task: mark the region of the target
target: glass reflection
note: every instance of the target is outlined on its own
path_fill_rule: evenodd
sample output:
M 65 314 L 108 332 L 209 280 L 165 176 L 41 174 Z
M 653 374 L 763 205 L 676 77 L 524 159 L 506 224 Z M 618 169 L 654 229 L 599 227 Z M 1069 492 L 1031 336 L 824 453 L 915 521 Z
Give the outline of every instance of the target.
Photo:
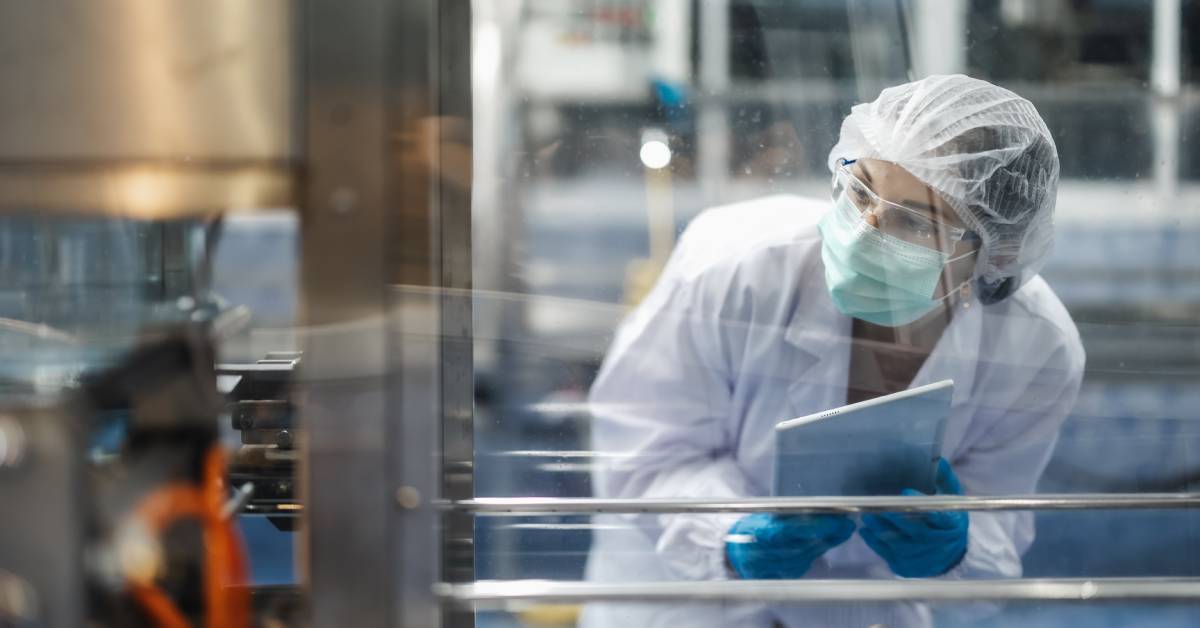
M 669 3 L 689 6 L 689 63 L 664 66 L 655 51 L 665 36 L 661 22 L 646 28 L 644 12 L 630 11 L 637 36 L 597 35 L 621 30 L 588 6 L 564 4 L 527 14 L 481 11 L 475 19 L 494 27 L 501 60 L 489 115 L 506 121 L 500 134 L 477 126 L 476 150 L 497 154 L 503 166 L 476 175 L 500 182 L 493 198 L 476 200 L 476 226 L 503 221 L 506 241 L 477 251 L 477 335 L 479 495 L 592 496 L 596 459 L 580 459 L 571 453 L 597 451 L 584 399 L 618 323 L 658 275 L 654 222 L 667 205 L 676 235 L 707 208 L 777 193 L 828 198 L 827 156 L 849 107 L 908 77 L 881 75 L 869 52 L 894 54 L 918 77 L 931 62 L 1009 87 L 1033 101 L 1053 135 L 1061 163 L 1054 250 L 1042 274 L 1076 322 L 1089 360 L 1079 395 L 1059 433 L 1041 435 L 1049 460 L 1037 490 L 1044 492 L 1179 492 L 1195 490 L 1194 386 L 1197 297 L 1191 278 L 1197 273 L 1192 183 L 1196 159 L 1191 98 L 1164 99 L 1154 91 L 1153 7 L 1126 3 L 978 2 L 945 3 L 959 8 L 931 14 L 918 3 L 905 3 L 905 26 L 860 22 L 842 3 L 731 2 L 726 14 L 697 3 Z M 1195 523 L 1188 511 L 1100 511 L 1035 514 L 1035 539 L 1021 562 L 1026 575 L 1044 577 L 1150 575 L 1160 565 L 1164 574 L 1194 575 L 1187 558 L 1196 552 Z M 581 579 L 592 528 L 505 527 L 485 519 L 478 522 L 478 577 Z M 594 80 L 585 93 L 548 71 L 536 77 L 519 69 L 562 51 L 600 63 L 618 40 L 622 81 Z M 1144 605 L 1094 614 L 1051 605 L 1023 605 L 993 622 L 1111 621 L 1113 626 L 1145 610 Z M 665 135 L 671 154 L 667 182 L 642 159 L 647 130 Z M 1194 90 L 1195 42 L 1186 36 L 1180 51 L 1184 94 Z M 1095 544 L 1120 536 L 1131 549 L 1096 558 Z M 1200 14 L 1186 1 L 1181 12 L 1184 33 Z M 933 40 L 946 42 L 933 58 L 925 52 Z M 1187 620 L 1189 609 L 1162 620 Z M 540 450 L 541 458 L 508 454 Z M 599 519 L 592 526 L 623 525 Z

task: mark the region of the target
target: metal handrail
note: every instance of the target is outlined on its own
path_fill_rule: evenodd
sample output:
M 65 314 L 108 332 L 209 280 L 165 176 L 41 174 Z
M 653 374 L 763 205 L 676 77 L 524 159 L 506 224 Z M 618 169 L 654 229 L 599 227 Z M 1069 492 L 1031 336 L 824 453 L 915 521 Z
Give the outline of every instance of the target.
M 988 496 L 939 495 L 935 496 L 829 497 L 770 497 L 715 499 L 697 498 L 665 499 L 659 498 L 619 499 L 589 498 L 549 498 L 533 497 L 487 498 L 436 502 L 441 509 L 484 516 L 519 516 L 577 514 L 656 513 L 835 512 L 840 513 L 889 512 L 1048 510 L 1122 509 L 1175 509 L 1200 508 L 1200 493 L 1148 493 L 1144 494 L 1063 494 Z
M 687 601 L 825 602 L 948 601 L 1050 601 L 1079 602 L 1105 600 L 1149 600 L 1200 601 L 1200 578 L 1100 578 L 1096 579 L 1017 579 L 962 581 L 924 580 L 764 580 L 637 582 L 618 583 L 532 580 L 489 581 L 461 584 L 438 583 L 434 588 L 435 595 L 450 603 L 471 606 L 500 606 L 515 602 L 532 603 L 638 602 L 653 603 Z

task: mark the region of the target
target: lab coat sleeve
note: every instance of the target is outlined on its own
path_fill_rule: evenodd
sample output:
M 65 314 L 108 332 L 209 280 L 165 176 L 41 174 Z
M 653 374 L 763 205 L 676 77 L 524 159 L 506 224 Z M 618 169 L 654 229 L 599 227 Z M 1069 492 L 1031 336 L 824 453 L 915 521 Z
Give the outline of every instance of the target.
M 1059 343 L 1048 361 L 1028 377 L 1028 384 L 1021 393 L 1003 405 L 985 401 L 977 411 L 989 414 L 988 428 L 958 458 L 951 461 L 968 495 L 1033 494 L 1052 453 L 1061 425 L 1076 401 L 1085 361 L 1077 337 L 1066 343 Z M 967 552 L 961 564 L 943 577 L 953 579 L 971 579 L 1021 576 L 1021 555 L 1031 546 L 1034 536 L 1033 513 L 1026 511 L 989 513 L 971 512 Z M 1022 370 L 1020 365 L 1005 365 L 1006 369 Z
M 611 498 L 717 498 L 747 495 L 747 478 L 732 456 L 730 415 L 732 383 L 727 354 L 737 332 L 724 328 L 720 312 L 725 291 L 710 277 L 661 281 L 637 310 L 622 324 L 590 393 L 593 447 L 601 456 L 593 474 L 595 496 Z M 687 579 L 720 579 L 728 576 L 725 566 L 724 537 L 739 515 L 674 514 L 670 515 L 632 515 L 626 518 L 649 536 L 657 554 L 672 576 Z

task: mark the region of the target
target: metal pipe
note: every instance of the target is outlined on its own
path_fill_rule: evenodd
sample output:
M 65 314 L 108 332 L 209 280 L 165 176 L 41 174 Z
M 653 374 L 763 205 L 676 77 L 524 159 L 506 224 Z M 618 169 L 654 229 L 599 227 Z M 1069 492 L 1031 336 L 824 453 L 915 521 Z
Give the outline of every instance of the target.
M 465 605 L 501 606 L 513 602 L 564 603 L 603 602 L 755 601 L 766 602 L 839 602 L 858 603 L 866 601 L 1041 601 L 1086 602 L 1105 600 L 1157 600 L 1200 601 L 1200 578 L 1101 578 L 1097 579 L 1018 579 L 975 581 L 912 580 L 747 580 L 605 583 L 597 582 L 567 582 L 538 580 L 484 581 L 471 584 L 436 584 L 434 593 L 447 602 Z
M 918 0 L 912 4 L 913 31 L 910 41 L 914 77 L 922 77 L 934 74 L 952 74 L 967 71 L 967 24 L 968 6 L 961 0 Z M 864 13 L 875 7 L 863 7 Z
M 1155 0 L 1153 7 L 1151 78 L 1151 84 L 1155 93 L 1162 96 L 1172 97 L 1179 95 L 1181 84 L 1181 40 L 1182 0 Z
M 888 496 L 874 497 L 767 497 L 714 500 L 693 498 L 671 499 L 650 498 L 638 499 L 549 498 L 529 497 L 503 498 L 480 498 L 438 503 L 442 509 L 486 516 L 517 516 L 565 514 L 644 513 L 742 513 L 765 512 L 838 512 L 842 513 L 887 512 L 1057 510 L 1101 509 L 1163 509 L 1200 508 L 1200 493 L 1155 493 L 1151 494 L 1061 494 L 1002 496 L 958 496 L 948 495 L 913 497 Z
M 729 119 L 726 110 L 714 102 L 702 99 L 698 105 L 697 130 L 697 167 L 706 205 L 713 206 L 726 201 L 724 195 L 729 177 L 730 157 Z M 731 24 L 729 0 L 710 0 L 698 4 L 699 67 L 697 71 L 700 85 L 698 92 L 706 97 L 729 93 L 730 73 L 730 52 Z
M 1182 79 L 1181 63 L 1182 53 L 1181 37 L 1182 7 L 1181 0 L 1155 0 L 1153 10 L 1151 77 L 1151 89 L 1158 98 L 1153 103 L 1150 111 L 1154 153 L 1153 176 L 1159 197 L 1157 205 L 1164 208 L 1171 207 L 1176 199 L 1179 185 L 1180 143 L 1183 110 L 1181 103 L 1177 100 L 1181 93 Z

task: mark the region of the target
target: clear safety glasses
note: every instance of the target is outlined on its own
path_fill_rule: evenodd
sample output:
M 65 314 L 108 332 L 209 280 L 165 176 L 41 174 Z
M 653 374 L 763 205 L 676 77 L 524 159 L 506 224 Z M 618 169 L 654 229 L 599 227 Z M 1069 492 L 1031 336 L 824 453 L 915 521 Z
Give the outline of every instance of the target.
M 849 166 L 855 160 L 842 160 L 834 171 L 832 195 L 835 201 L 844 193 L 854 207 L 864 214 L 870 212 L 877 217 L 877 229 L 896 238 L 931 249 L 949 253 L 953 251 L 959 242 L 965 239 L 973 239 L 974 235 L 965 229 L 934 220 L 927 213 L 892 202 L 882 198 L 850 172 Z

